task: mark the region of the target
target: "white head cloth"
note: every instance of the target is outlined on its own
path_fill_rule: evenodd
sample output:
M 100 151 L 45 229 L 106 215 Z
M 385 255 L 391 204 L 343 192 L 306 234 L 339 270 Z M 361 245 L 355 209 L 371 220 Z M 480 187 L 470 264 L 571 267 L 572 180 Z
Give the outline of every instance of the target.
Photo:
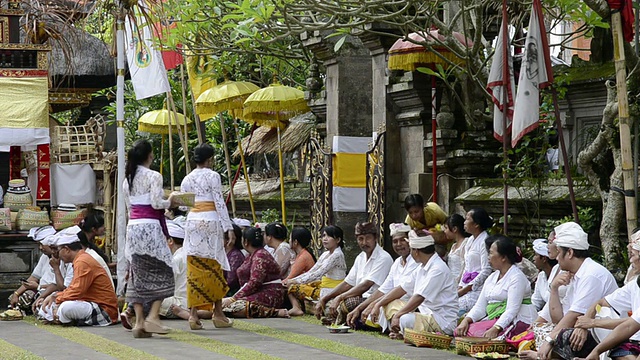
M 631 235 L 631 245 L 634 250 L 639 251 L 640 251 L 640 231 L 637 231 Z
M 169 234 L 172 238 L 176 238 L 183 239 L 185 238 L 185 231 L 183 227 L 179 224 L 173 221 L 169 220 L 166 221 L 166 222 Z
M 69 227 L 59 231 L 58 234 L 59 235 L 68 235 L 72 234 L 73 235 L 77 235 L 81 230 L 81 228 L 79 226 L 75 225 L 70 227 Z
M 240 218 L 234 218 L 233 217 L 232 222 L 239 227 L 251 227 L 251 223 L 249 220 Z
M 420 236 L 413 230 L 412 229 L 409 233 L 409 244 L 412 249 L 421 249 L 435 244 L 435 240 L 434 239 L 431 235 Z
M 537 239 L 533 241 L 533 251 L 539 255 L 549 257 L 549 254 L 547 245 L 547 241 L 548 240 L 540 238 L 542 239 Z
M 48 226 L 44 226 L 30 229 L 28 236 L 32 238 L 36 241 L 42 241 L 48 236 L 55 234 L 56 232 L 53 226 L 47 225 Z
M 411 227 L 410 226 L 403 223 L 393 223 L 389 225 L 390 235 L 391 239 L 392 238 L 397 234 L 402 233 L 407 234 L 411 231 Z
M 51 246 L 56 244 L 57 236 L 56 234 L 52 234 L 47 236 L 39 242 L 42 243 L 40 244 L 47 246 Z
M 556 246 L 561 247 L 570 248 L 576 250 L 589 250 L 588 235 L 584 231 L 580 225 L 574 222 L 568 222 L 562 224 L 558 226 L 554 229 L 556 236 L 554 243 Z
M 77 242 L 80 242 L 80 240 L 77 235 L 78 234 L 64 233 L 61 232 L 56 235 L 55 244 L 55 245 L 59 247 Z

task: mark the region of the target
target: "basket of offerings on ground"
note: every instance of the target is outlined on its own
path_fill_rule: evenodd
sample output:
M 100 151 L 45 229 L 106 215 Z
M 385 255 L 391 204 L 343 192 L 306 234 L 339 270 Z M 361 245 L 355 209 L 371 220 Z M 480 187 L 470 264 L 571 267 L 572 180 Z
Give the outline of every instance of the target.
M 478 353 L 489 353 L 496 352 L 502 354 L 507 354 L 508 352 L 509 346 L 505 340 L 492 340 L 480 337 L 456 337 L 456 353 L 463 355 L 470 355 Z
M 427 347 L 445 349 L 449 348 L 453 338 L 444 334 L 442 334 L 431 332 L 417 331 L 409 329 L 405 329 L 404 334 L 404 343 L 411 344 L 417 347 Z

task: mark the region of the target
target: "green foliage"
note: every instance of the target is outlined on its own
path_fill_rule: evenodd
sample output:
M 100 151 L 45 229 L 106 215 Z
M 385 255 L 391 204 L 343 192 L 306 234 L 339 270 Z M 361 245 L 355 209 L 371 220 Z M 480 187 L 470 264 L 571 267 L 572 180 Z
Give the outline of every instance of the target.
M 265 209 L 267 210 L 263 210 L 261 216 L 261 220 L 259 221 L 266 223 L 277 222 L 281 222 L 282 220 L 281 216 L 279 211 L 275 209 Z
M 584 207 L 578 206 L 578 216 L 580 224 L 585 232 L 592 233 L 596 229 L 598 222 L 597 216 L 595 210 L 590 207 Z M 547 233 L 550 233 L 555 227 L 559 225 L 567 222 L 574 221 L 573 215 L 565 215 L 562 219 L 556 220 L 548 220 L 546 224 Z

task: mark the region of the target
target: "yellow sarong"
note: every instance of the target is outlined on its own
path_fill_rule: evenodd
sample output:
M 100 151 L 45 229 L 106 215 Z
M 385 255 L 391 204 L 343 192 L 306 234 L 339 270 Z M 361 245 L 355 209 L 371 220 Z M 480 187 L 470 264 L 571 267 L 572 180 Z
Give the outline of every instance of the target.
M 194 307 L 202 307 L 206 306 L 212 308 L 215 302 L 224 298 L 227 293 L 229 288 L 224 277 L 223 271 L 217 260 L 193 256 L 187 256 L 187 305 L 189 308 Z
M 336 280 L 323 276 L 321 280 L 305 284 L 296 284 L 289 287 L 288 293 L 293 294 L 298 300 L 303 301 L 306 299 L 318 300 L 319 298 L 320 290 L 323 288 L 334 288 L 344 281 L 342 280 Z

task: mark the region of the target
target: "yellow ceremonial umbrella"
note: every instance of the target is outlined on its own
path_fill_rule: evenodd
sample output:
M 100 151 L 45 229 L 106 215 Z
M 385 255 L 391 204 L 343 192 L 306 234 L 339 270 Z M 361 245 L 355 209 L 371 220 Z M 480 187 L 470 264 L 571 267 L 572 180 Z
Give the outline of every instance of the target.
M 303 91 L 276 83 L 259 90 L 250 95 L 244 103 L 243 117 L 245 121 L 262 126 L 273 127 L 277 129 L 280 182 L 282 215 L 283 224 L 286 224 L 285 194 L 284 189 L 284 175 L 280 131 L 287 126 L 289 119 L 297 115 L 310 111 L 305 99 Z
M 244 101 L 253 93 L 261 88 L 252 83 L 244 81 L 232 81 L 226 80 L 226 81 L 202 93 L 196 101 L 196 112 L 202 115 L 201 119 L 211 117 L 213 114 L 228 111 L 232 113 L 233 121 L 236 134 L 238 138 L 238 144 L 241 160 L 249 197 L 253 220 L 257 222 L 254 204 L 251 191 L 250 182 L 243 151 L 236 118 L 242 118 L 242 109 Z M 222 132 L 226 163 L 230 186 L 230 191 L 234 216 L 235 216 L 235 203 L 229 153 L 226 138 L 226 132 L 224 126 L 224 120 L 220 117 L 221 130 Z
M 138 130 L 161 135 L 162 139 L 161 158 L 164 151 L 164 134 L 168 135 L 169 139 L 169 153 L 170 175 L 171 188 L 174 189 L 174 179 L 172 133 L 177 130 L 179 126 L 185 126 L 185 120 L 187 124 L 192 122 L 182 114 L 164 109 L 161 110 L 153 110 L 142 115 L 138 120 Z M 188 164 L 188 156 L 185 151 L 185 160 Z

